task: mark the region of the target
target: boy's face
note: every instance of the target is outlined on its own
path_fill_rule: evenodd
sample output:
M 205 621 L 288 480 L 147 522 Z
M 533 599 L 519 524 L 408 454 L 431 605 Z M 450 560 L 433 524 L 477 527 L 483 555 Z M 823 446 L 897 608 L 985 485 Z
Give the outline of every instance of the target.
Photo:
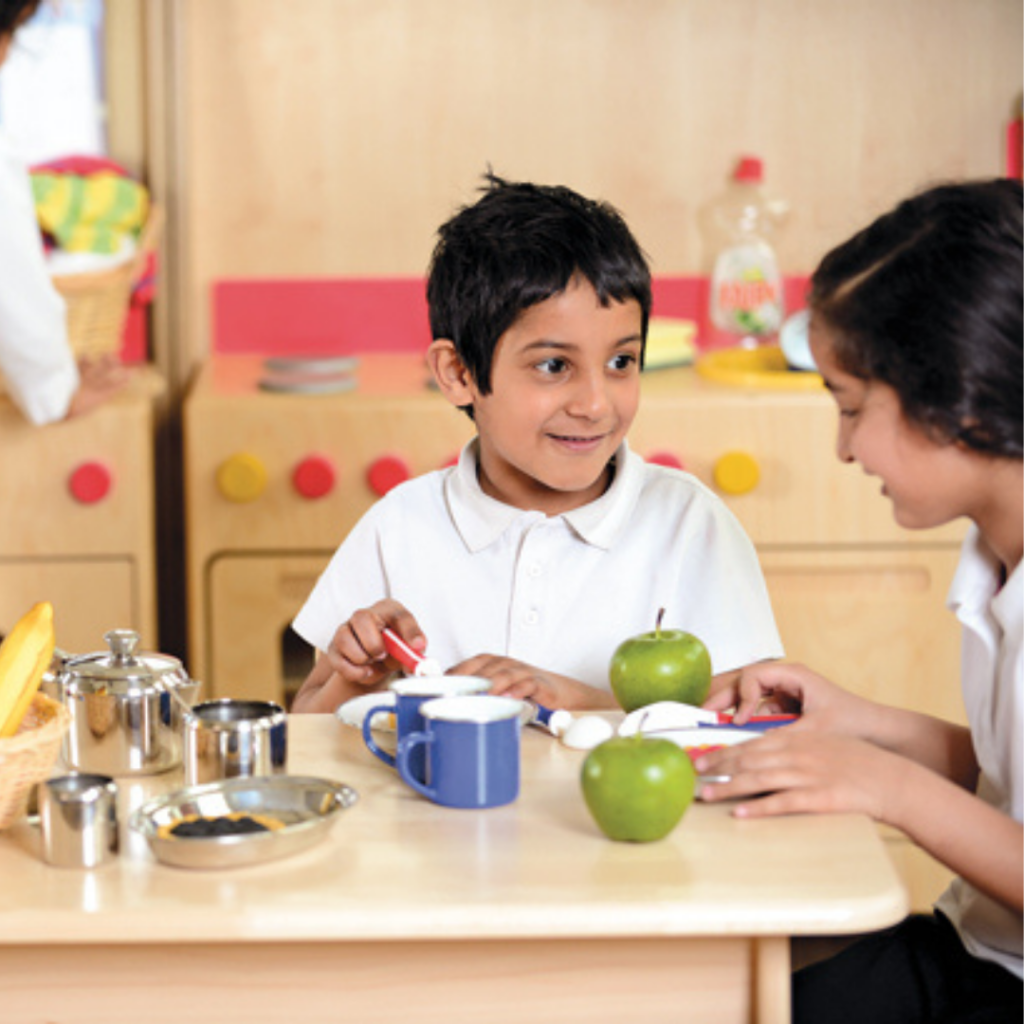
M 480 484 L 485 493 L 515 507 L 557 514 L 585 505 L 600 496 L 611 482 L 608 463 L 634 420 L 639 398 L 642 312 L 635 299 L 602 307 L 592 286 L 584 279 L 573 279 L 564 291 L 525 310 L 499 340 L 494 354 L 490 394 L 482 395 L 468 374 L 464 379 L 468 394 L 462 404 L 472 402 L 480 443 Z

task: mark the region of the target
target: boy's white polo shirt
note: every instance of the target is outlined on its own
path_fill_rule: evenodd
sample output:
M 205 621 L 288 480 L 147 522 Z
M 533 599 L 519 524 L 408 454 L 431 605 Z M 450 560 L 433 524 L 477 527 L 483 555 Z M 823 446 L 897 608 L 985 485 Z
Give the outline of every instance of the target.
M 624 444 L 615 455 L 616 471 L 610 489 L 595 502 L 555 517 L 506 505 L 486 495 L 478 485 L 476 443 L 469 442 L 455 467 L 423 475 L 394 489 L 366 513 L 339 548 L 293 624 L 297 632 L 321 651 L 353 612 L 390 596 L 415 615 L 427 638 L 429 655 L 447 668 L 480 653 L 502 655 L 609 690 L 608 667 L 614 649 L 623 639 L 653 629 L 659 608 L 666 608 L 664 626 L 684 629 L 700 637 L 709 649 L 715 674 L 783 653 L 754 546 L 726 506 L 689 473 L 646 463 Z
M 1002 586 L 1000 564 L 983 542 L 976 527 L 971 527 L 963 545 L 960 561 L 946 603 L 962 623 L 962 689 L 975 752 L 981 774 L 978 786 L 979 797 L 1020 823 L 1024 814 L 1024 570 L 1020 563 Z M 967 949 L 974 955 L 1000 964 L 1022 978 L 1022 917 L 994 901 L 962 879 L 957 878 L 935 904 L 955 924 Z

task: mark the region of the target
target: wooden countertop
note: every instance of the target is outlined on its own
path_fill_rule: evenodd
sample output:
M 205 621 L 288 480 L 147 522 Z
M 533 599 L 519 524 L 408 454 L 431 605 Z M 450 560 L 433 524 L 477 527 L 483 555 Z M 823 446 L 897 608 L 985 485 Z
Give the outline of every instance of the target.
M 92 872 L 52 868 L 40 861 L 38 827 L 26 821 L 0 836 L 0 945 L 277 942 L 375 939 L 840 934 L 892 925 L 906 913 L 906 896 L 872 822 L 859 816 L 795 817 L 756 822 L 733 820 L 726 807 L 695 804 L 668 840 L 640 845 L 611 842 L 598 832 L 582 801 L 577 778 L 584 753 L 568 749 L 540 730 L 524 730 L 521 796 L 514 805 L 480 812 L 438 808 L 411 791 L 365 749 L 359 732 L 324 714 L 289 718 L 289 772 L 341 780 L 359 791 L 359 803 L 341 815 L 326 841 L 293 857 L 258 866 L 220 871 L 191 871 L 158 865 L 139 836 L 123 832 L 119 859 Z M 120 780 L 122 818 L 146 797 L 181 785 L 180 771 L 143 780 Z

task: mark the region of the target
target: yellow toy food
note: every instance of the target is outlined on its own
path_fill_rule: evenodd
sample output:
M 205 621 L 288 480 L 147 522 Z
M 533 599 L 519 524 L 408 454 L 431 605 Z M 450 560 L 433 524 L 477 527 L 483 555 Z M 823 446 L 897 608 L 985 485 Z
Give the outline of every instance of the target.
M 39 687 L 44 673 L 51 662 L 55 646 L 55 636 L 52 605 L 48 602 L 40 602 L 31 608 L 16 624 L 0 645 L 0 738 L 14 736 Z

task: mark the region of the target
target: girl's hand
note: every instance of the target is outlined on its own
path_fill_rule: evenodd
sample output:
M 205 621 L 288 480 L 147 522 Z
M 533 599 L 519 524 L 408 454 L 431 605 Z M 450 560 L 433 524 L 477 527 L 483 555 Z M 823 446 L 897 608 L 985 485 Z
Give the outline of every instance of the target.
M 564 709 L 575 710 L 603 708 L 613 708 L 617 706 L 611 694 L 596 689 L 576 680 L 539 670 L 533 666 L 505 657 L 487 654 L 481 654 L 468 659 L 448 670 L 448 674 L 471 675 L 491 680 L 490 693 L 522 700 L 529 699 L 550 709 Z
M 711 710 L 724 711 L 735 705 L 734 720 L 743 725 L 753 714 L 801 714 L 800 720 L 786 730 L 810 728 L 853 736 L 868 737 L 874 704 L 845 690 L 800 664 L 765 662 L 746 667 L 734 686 L 715 690 L 703 706 Z
M 860 812 L 891 825 L 897 814 L 891 803 L 905 759 L 867 742 L 845 736 L 830 736 L 785 726 L 749 742 L 709 753 L 696 760 L 696 767 L 699 773 L 730 776 L 729 781 L 703 784 L 700 794 L 705 801 L 758 797 L 737 805 L 733 812 L 737 817 L 751 818 L 798 813 Z

